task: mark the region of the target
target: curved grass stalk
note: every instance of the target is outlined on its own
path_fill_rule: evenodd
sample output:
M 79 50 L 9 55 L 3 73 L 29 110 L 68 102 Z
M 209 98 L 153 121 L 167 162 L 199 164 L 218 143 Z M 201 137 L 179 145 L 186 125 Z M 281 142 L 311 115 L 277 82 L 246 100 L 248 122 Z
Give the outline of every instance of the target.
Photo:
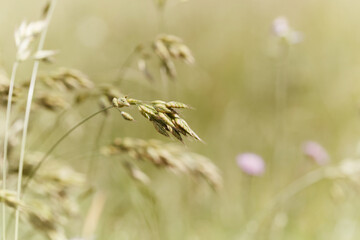
M 7 172 L 7 156 L 9 132 L 10 120 L 12 102 L 13 92 L 16 74 L 19 63 L 18 61 L 15 61 L 13 65 L 10 82 L 9 89 L 7 107 L 6 114 L 5 127 L 4 140 L 3 161 L 3 165 L 2 163 L 3 168 L 2 175 L 3 175 L 2 180 L 2 188 L 5 192 L 6 188 Z M 6 240 L 6 207 L 5 200 L 2 204 L 2 240 Z
M 25 113 L 23 133 L 22 137 L 20 154 L 19 167 L 17 187 L 17 197 L 19 201 L 21 196 L 22 178 L 23 166 L 25 154 L 26 140 L 31 107 L 36 80 L 38 68 L 39 68 L 39 59 L 34 62 L 32 73 L 28 95 Z M 57 0 L 52 0 L 50 7 L 45 20 L 46 24 L 44 29 L 41 34 L 37 51 L 42 51 L 44 45 L 47 32 L 50 21 L 54 11 Z M 19 226 L 19 215 L 20 213 L 17 207 L 15 218 L 15 233 L 14 240 L 18 240 Z
M 25 192 L 30 181 L 32 180 L 36 173 L 42 165 L 48 158 L 50 155 L 61 142 L 69 135 L 80 126 L 84 123 L 100 113 L 101 113 L 112 108 L 113 108 L 113 106 L 109 106 L 109 107 L 104 108 L 92 114 L 85 118 L 75 125 L 70 129 L 52 145 L 52 146 L 45 154 L 39 162 L 31 172 L 25 182 L 22 187 L 24 192 Z
M 28 185 L 44 162 L 45 162 L 50 155 L 61 142 L 76 129 L 87 121 L 99 114 L 109 109 L 113 108 L 113 106 L 109 106 L 109 107 L 104 108 L 90 115 L 75 125 L 70 129 L 52 145 L 52 146 L 45 154 L 29 175 L 24 183 L 22 187 L 23 191 L 23 193 L 25 193 L 28 186 Z M 6 229 L 8 229 L 11 225 L 11 218 L 10 218 L 7 223 Z

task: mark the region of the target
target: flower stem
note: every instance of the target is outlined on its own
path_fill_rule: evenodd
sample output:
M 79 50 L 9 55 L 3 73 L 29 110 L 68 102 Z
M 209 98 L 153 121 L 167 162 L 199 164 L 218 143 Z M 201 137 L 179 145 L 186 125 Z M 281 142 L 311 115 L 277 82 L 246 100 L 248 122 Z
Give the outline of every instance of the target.
M 33 97 L 37 74 L 40 62 L 38 60 L 34 62 L 30 84 L 28 92 L 28 96 L 27 100 L 25 113 L 23 133 L 22 137 L 20 154 L 19 167 L 18 175 L 17 190 L 17 198 L 19 201 L 21 196 L 22 178 L 23 168 L 25 153 L 27 134 L 31 108 L 31 105 Z M 46 17 L 45 21 L 46 25 L 44 29 L 41 34 L 37 51 L 42 51 L 44 45 L 47 32 L 50 21 L 54 11 L 57 0 L 52 0 L 52 2 Z M 14 240 L 18 240 L 19 226 L 19 215 L 20 213 L 18 208 L 16 209 L 15 224 L 15 235 Z
M 6 115 L 5 126 L 4 140 L 3 161 L 2 168 L 3 166 L 2 177 L 2 188 L 5 192 L 6 188 L 7 172 L 7 159 L 8 143 L 9 133 L 10 119 L 12 102 L 13 92 L 16 74 L 19 63 L 18 61 L 15 61 L 13 65 L 10 82 L 8 96 Z M 6 207 L 5 200 L 2 204 L 2 240 L 6 240 Z
M 30 181 L 32 180 L 36 173 L 49 156 L 62 141 L 75 130 L 80 126 L 90 119 L 99 114 L 109 109 L 113 108 L 113 106 L 109 106 L 109 107 L 104 108 L 92 114 L 85 118 L 75 125 L 70 129 L 52 145 L 52 146 L 45 154 L 39 162 L 35 167 L 30 173 L 25 182 L 23 186 L 24 193 Z

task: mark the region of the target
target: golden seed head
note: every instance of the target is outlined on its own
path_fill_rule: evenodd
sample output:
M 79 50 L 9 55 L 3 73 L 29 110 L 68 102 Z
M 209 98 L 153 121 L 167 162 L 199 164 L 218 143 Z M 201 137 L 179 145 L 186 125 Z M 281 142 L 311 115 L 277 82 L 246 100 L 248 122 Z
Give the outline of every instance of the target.
M 118 108 L 125 107 L 123 106 L 129 107 L 130 105 L 128 102 L 126 97 L 121 97 L 117 99 Z
M 134 121 L 134 118 L 128 113 L 123 111 L 120 112 L 122 116 L 125 120 L 131 121 Z
M 158 36 L 158 40 L 159 39 L 165 43 L 168 44 L 181 43 L 184 41 L 181 38 L 174 35 L 166 34 L 162 34 Z
M 175 65 L 173 61 L 169 59 L 162 61 L 162 68 L 169 77 L 174 78 L 177 76 L 177 73 Z
M 150 116 L 156 117 L 157 115 L 157 113 L 155 109 L 148 105 L 142 104 L 138 106 L 139 111 L 145 113 Z
M 222 180 L 219 169 L 207 158 L 204 156 L 190 152 L 186 149 L 183 146 L 171 143 L 166 143 L 156 140 L 147 140 L 147 141 L 140 139 L 125 138 L 120 140 L 116 138 L 115 143 L 109 146 L 112 148 L 116 147 L 119 151 L 111 151 L 113 155 L 124 153 L 135 159 L 147 161 L 157 166 L 163 167 L 172 171 L 172 172 L 192 175 L 199 179 L 198 177 L 202 178 L 207 181 L 210 185 L 216 189 L 220 188 L 222 185 Z M 126 162 L 125 167 L 131 170 L 129 174 L 137 180 L 143 179 L 143 174 L 139 173 L 140 179 L 136 179 L 136 176 L 133 176 L 135 172 L 138 168 Z M 174 136 L 181 140 L 181 135 L 175 130 L 173 132 Z M 162 124 L 157 125 L 155 121 L 153 125 L 162 131 Z
M 143 110 L 140 104 L 138 107 L 139 112 L 146 118 L 149 120 L 150 120 L 150 116 L 144 111 Z
M 131 105 L 141 104 L 140 103 L 142 102 L 140 100 L 129 98 L 127 98 L 127 102 Z
M 153 121 L 154 128 L 161 134 L 167 137 L 169 137 L 169 135 L 166 130 L 166 128 L 165 128 L 159 123 L 155 121 Z
M 161 60 L 169 60 L 170 58 L 170 54 L 166 46 L 162 41 L 158 40 L 157 40 L 153 43 L 153 47 L 155 52 Z
M 48 74 L 40 77 L 41 81 L 46 85 L 51 88 L 55 88 L 60 90 L 63 91 L 71 91 L 85 89 L 92 89 L 94 86 L 93 82 L 83 73 L 81 71 L 74 69 L 64 68 L 60 68 L 55 71 L 49 73 L 51 74 Z M 48 55 L 52 52 L 46 52 L 41 54 L 44 56 Z M 108 100 L 111 101 L 112 97 Z
M 113 106 L 117 108 L 119 107 L 119 106 L 117 98 L 113 98 L 112 101 Z
M 191 107 L 183 103 L 174 101 L 171 101 L 166 103 L 166 107 L 171 108 L 182 108 L 191 109 Z
M 158 115 L 161 120 L 164 121 L 165 124 L 170 126 L 171 127 L 175 128 L 175 126 L 171 120 L 168 116 L 168 115 L 165 114 L 161 112 L 159 112 Z
M 150 103 L 154 104 L 166 104 L 166 102 L 161 100 L 155 100 Z
M 56 110 L 65 109 L 69 107 L 69 103 L 65 101 L 66 100 L 62 97 L 58 95 L 54 95 L 50 93 L 48 94 L 43 93 L 38 97 L 36 98 L 36 102 L 38 105 L 39 106 L 45 108 L 49 110 L 56 111 Z
M 183 140 L 180 133 L 179 132 L 179 131 L 174 128 L 172 128 L 171 132 L 173 136 L 179 140 L 179 141 L 183 142 Z
M 160 103 L 155 104 L 153 105 L 156 111 L 164 113 L 172 113 L 173 111 L 167 107 L 165 106 L 167 105 Z

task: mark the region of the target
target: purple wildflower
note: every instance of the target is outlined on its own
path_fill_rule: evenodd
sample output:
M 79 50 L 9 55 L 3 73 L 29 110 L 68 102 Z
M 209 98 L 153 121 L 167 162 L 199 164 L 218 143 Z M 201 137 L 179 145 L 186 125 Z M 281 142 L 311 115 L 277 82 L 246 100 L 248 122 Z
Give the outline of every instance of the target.
M 237 165 L 241 168 L 242 171 L 249 175 L 254 176 L 262 176 L 265 170 L 265 165 L 264 161 L 259 155 L 252 153 L 242 153 L 244 154 L 239 154 L 236 158 Z
M 327 152 L 319 143 L 312 141 L 308 141 L 304 143 L 303 147 L 303 151 L 305 155 L 314 161 L 319 165 L 324 165 L 329 162 L 329 157 Z

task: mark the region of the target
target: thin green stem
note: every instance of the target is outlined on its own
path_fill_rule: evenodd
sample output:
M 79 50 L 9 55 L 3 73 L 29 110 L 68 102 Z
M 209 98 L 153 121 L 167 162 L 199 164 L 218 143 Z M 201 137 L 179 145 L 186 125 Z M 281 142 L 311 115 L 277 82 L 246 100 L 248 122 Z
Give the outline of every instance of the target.
M 18 175 L 17 190 L 17 199 L 20 200 L 21 195 L 22 179 L 23 167 L 25 154 L 27 135 L 29 121 L 32 101 L 36 82 L 37 73 L 39 66 L 40 61 L 35 61 L 33 67 L 32 74 L 29 87 L 25 113 L 23 133 L 22 137 L 20 154 L 19 167 Z M 41 51 L 43 48 L 49 24 L 55 8 L 57 0 L 52 0 L 52 2 L 45 20 L 46 26 L 42 32 L 40 38 L 38 46 L 37 51 Z M 20 212 L 18 208 L 16 209 L 15 224 L 15 235 L 14 240 L 18 240 L 19 226 L 19 218 Z
M 99 114 L 109 109 L 113 108 L 113 106 L 109 106 L 94 113 L 85 118 L 78 123 L 70 129 L 52 145 L 52 146 L 45 154 L 39 162 L 31 172 L 24 183 L 23 188 L 24 193 L 30 181 L 32 180 L 36 173 L 42 165 L 48 158 L 50 155 L 61 142 L 69 135 L 80 126 L 90 119 Z
M 15 61 L 13 65 L 10 82 L 9 89 L 7 107 L 6 114 L 5 127 L 4 140 L 3 161 L 2 168 L 3 166 L 2 177 L 2 188 L 5 192 L 6 188 L 7 172 L 7 161 L 8 143 L 9 133 L 10 121 L 12 102 L 13 92 L 16 74 L 19 63 L 18 61 Z M 6 240 L 6 207 L 5 200 L 2 204 L 2 240 Z

